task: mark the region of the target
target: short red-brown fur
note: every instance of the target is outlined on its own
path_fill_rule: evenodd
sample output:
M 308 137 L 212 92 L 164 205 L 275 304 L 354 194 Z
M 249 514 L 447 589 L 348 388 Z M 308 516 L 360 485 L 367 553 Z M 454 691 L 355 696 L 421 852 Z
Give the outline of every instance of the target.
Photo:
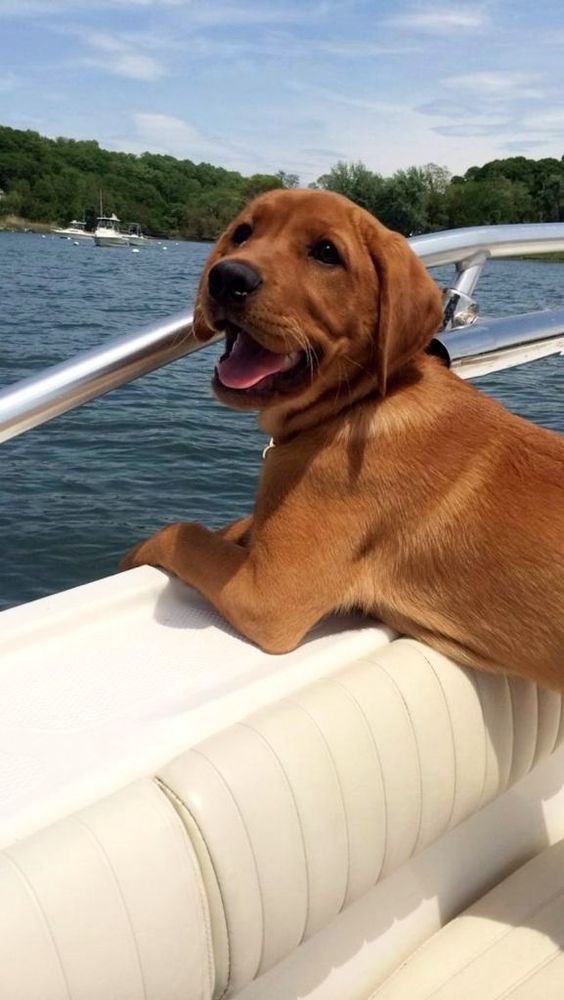
M 262 196 L 245 209 L 215 246 L 201 278 L 195 313 L 195 336 L 205 340 L 213 331 L 213 305 L 207 294 L 207 274 L 217 260 L 233 256 L 260 269 L 262 286 L 244 305 L 244 329 L 271 350 L 290 351 L 309 342 L 320 356 L 319 368 L 293 391 L 264 397 L 215 388 L 220 398 L 239 408 L 258 408 L 261 427 L 277 441 L 263 465 L 253 514 L 216 533 L 194 524 L 168 525 L 126 556 L 124 567 L 148 563 L 164 567 L 200 590 L 243 635 L 270 652 L 285 652 L 296 646 L 315 622 L 331 611 L 355 607 L 469 665 L 508 671 L 556 688 L 564 689 L 564 438 L 514 416 L 423 352 L 442 319 L 440 292 L 403 238 L 339 195 L 314 191 L 275 191 Z M 330 269 L 308 257 L 307 247 L 322 236 L 336 240 L 342 252 L 344 267 Z M 241 246 L 233 245 L 230 234 L 242 220 L 253 224 L 253 235 Z

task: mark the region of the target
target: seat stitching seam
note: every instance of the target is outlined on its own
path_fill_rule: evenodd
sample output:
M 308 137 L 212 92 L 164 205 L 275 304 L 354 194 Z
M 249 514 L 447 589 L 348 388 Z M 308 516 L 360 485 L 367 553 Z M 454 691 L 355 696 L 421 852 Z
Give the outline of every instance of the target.
M 255 871 L 259 895 L 261 912 L 261 948 L 259 960 L 253 976 L 255 979 L 262 964 L 265 946 L 265 912 L 262 883 L 260 876 L 258 864 L 252 841 L 243 814 L 235 796 L 222 773 L 216 765 L 201 749 L 191 748 L 190 752 L 200 756 L 214 770 L 228 794 L 240 819 L 244 831 L 246 835 Z M 225 910 L 226 921 L 229 931 L 229 923 L 227 910 Z
M 4 851 L 4 856 L 16 870 L 22 878 L 33 901 L 40 915 L 42 923 L 52 943 L 59 964 L 60 970 L 67 994 L 68 1000 L 72 1000 L 70 987 L 62 958 L 56 938 L 46 913 L 40 901 L 39 896 L 34 887 L 29 877 L 8 851 Z
M 454 726 L 449 702 L 443 685 L 440 679 L 436 669 L 431 660 L 418 646 L 417 650 L 423 659 L 429 666 L 434 676 L 443 699 L 447 713 L 453 754 L 454 770 L 452 799 L 448 818 L 445 829 L 450 829 L 456 801 L 458 784 L 458 761 L 456 743 L 454 733 Z
M 92 829 L 76 814 L 69 817 L 70 822 L 74 824 L 84 831 L 93 844 L 97 852 L 102 859 L 105 865 L 108 870 L 121 903 L 129 928 L 134 947 L 134 951 L 136 956 L 138 969 L 140 975 L 143 993 L 143 997 L 147 1000 L 147 996 L 146 983 L 141 960 L 138 943 L 135 935 L 133 923 L 130 911 L 125 899 L 124 893 L 119 879 L 112 863 L 105 849 Z
M 303 942 L 306 930 L 311 900 L 310 877 L 306 845 L 306 841 L 301 817 L 296 799 L 291 782 L 282 761 L 272 746 L 261 732 L 247 722 L 239 722 L 240 727 L 247 729 L 259 737 L 276 762 L 282 774 L 291 798 L 299 828 L 304 862 L 304 866 L 306 882 L 306 909 L 303 927 L 300 936 L 300 943 Z
M 561 947 L 557 947 L 543 960 L 539 962 L 502 993 L 491 1000 L 507 1000 L 519 987 L 533 976 L 539 971 L 549 965 L 562 954 Z
M 347 897 L 350 880 L 351 864 L 350 836 L 349 831 L 348 817 L 343 789 L 335 759 L 328 740 L 320 725 L 310 711 L 294 697 L 285 699 L 285 701 L 299 708 L 310 720 L 318 731 L 327 751 L 330 763 L 333 768 L 341 802 L 343 817 L 343 823 L 345 832 L 347 849 L 347 872 L 346 883 L 342 899 L 339 908 L 339 913 L 342 911 Z
M 486 720 L 486 716 L 480 683 L 479 675 L 470 676 L 469 672 L 465 670 L 477 692 L 481 712 L 483 732 L 484 758 L 484 767 L 481 792 L 478 802 L 478 810 L 483 806 L 486 791 L 488 774 L 489 768 L 488 763 L 489 759 Z
M 408 857 L 411 857 L 417 850 L 422 827 L 423 813 L 423 780 L 421 759 L 418 740 L 412 715 L 406 699 L 397 683 L 386 666 L 382 664 L 382 669 L 389 679 L 391 683 L 396 690 L 405 711 L 412 733 L 418 767 L 419 787 L 419 815 L 416 833 L 411 850 Z
M 181 797 L 159 775 L 155 775 L 152 779 L 166 797 L 170 797 L 176 804 L 190 816 L 195 826 L 199 832 L 215 877 L 222 905 L 223 914 L 227 928 L 227 920 L 224 897 L 221 889 L 221 885 L 207 844 L 200 826 L 193 814 Z M 208 947 L 208 969 L 212 986 L 212 992 L 215 985 L 216 973 L 209 899 L 204 887 L 200 886 L 199 876 L 204 883 L 204 876 L 198 861 L 196 874 L 199 894 L 204 906 L 204 912 L 208 912 L 210 916 L 210 926 L 205 926 L 205 936 Z M 229 935 L 227 931 L 227 986 L 223 992 L 217 1000 L 221 1000 L 228 990 L 231 973 L 231 953 Z M 179 818 L 183 825 L 185 835 L 195 853 L 197 852 L 191 840 L 190 833 L 186 828 L 180 811 Z M 195 869 L 194 859 L 190 857 L 193 870 Z
M 486 945 L 471 956 L 449 976 L 434 987 L 432 992 L 426 995 L 425 1000 L 430 1000 L 448 983 L 452 982 L 477 961 L 497 946 L 518 928 L 511 926 L 498 935 Z M 425 950 L 430 941 L 441 932 L 441 928 L 421 944 L 412 954 L 407 957 L 400 967 L 380 985 L 375 993 L 371 994 L 368 1000 L 375 1000 L 380 990 L 392 982 L 413 959 Z M 535 908 L 527 912 L 521 919 L 521 926 L 526 921 L 534 917 L 559 897 L 564 895 L 564 888 L 561 888 L 545 900 Z M 473 914 L 467 912 L 454 920 L 462 920 L 465 915 L 472 918 Z M 503 993 L 500 996 L 491 1000 L 503 1000 Z M 451 921 L 443 926 L 448 927 Z
M 364 722 L 374 749 L 375 755 L 380 776 L 384 803 L 384 839 L 382 855 L 378 873 L 373 884 L 377 884 L 380 879 L 384 866 L 387 854 L 389 831 L 389 809 L 387 791 L 385 777 L 381 757 L 375 736 L 367 716 L 361 704 L 353 693 L 342 682 L 332 678 L 336 686 L 340 687 L 343 691 L 356 706 L 360 713 Z

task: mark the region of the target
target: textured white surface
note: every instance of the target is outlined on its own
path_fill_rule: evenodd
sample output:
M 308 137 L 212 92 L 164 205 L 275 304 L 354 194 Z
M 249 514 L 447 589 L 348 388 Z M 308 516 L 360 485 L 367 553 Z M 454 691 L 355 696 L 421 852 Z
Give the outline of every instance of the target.
M 199 743 L 159 771 L 160 780 L 197 826 L 210 854 L 214 888 L 217 881 L 229 942 L 231 988 L 236 991 L 295 952 L 303 942 L 328 926 L 349 906 L 467 818 L 520 782 L 539 761 L 549 758 L 563 741 L 562 697 L 518 678 L 463 668 L 419 642 L 402 638 L 303 688 Z M 478 886 L 468 863 L 457 866 L 450 874 L 463 892 L 474 894 Z M 414 879 L 406 915 L 416 907 L 418 884 Z M 440 861 L 434 872 L 435 893 L 446 874 Z M 500 830 L 492 823 L 489 840 L 500 839 Z M 364 940 L 364 928 L 357 939 L 357 949 Z M 483 853 L 481 868 L 489 862 Z
M 504 1000 L 556 1000 L 564 995 L 564 841 L 560 841 L 521 868 L 430 939 L 380 988 L 373 993 L 370 1000 Z
M 288 657 L 270 657 L 234 636 L 197 596 L 155 570 L 142 569 L 0 615 L 0 749 L 4 766 L 0 805 L 6 847 L 0 854 L 0 998 L 25 1000 L 213 1000 L 227 990 L 245 1000 L 363 1000 L 417 947 L 513 867 L 564 835 L 563 698 L 517 679 L 462 669 L 423 645 L 404 638 L 390 643 L 386 631 L 365 622 L 329 621 Z
M 173 808 L 150 779 L 145 779 L 0 853 L 0 997 L 4 1000 L 211 1000 L 215 979 L 208 906 L 195 853 Z
M 150 773 L 196 742 L 247 714 L 389 642 L 390 631 L 360 619 L 334 619 L 320 625 L 294 653 L 271 657 L 240 638 L 200 596 L 160 571 L 145 567 L 0 613 L 0 846 L 6 845 Z

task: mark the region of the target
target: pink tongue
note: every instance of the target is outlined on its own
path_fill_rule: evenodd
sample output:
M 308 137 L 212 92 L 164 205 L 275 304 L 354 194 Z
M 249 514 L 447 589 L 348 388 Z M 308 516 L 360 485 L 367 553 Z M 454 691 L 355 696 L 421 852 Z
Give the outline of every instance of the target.
M 253 386 L 269 375 L 289 370 L 297 364 L 300 356 L 299 352 L 293 352 L 286 354 L 278 354 L 263 347 L 242 331 L 240 331 L 229 356 L 217 363 L 217 374 L 222 384 L 228 388 L 245 389 Z

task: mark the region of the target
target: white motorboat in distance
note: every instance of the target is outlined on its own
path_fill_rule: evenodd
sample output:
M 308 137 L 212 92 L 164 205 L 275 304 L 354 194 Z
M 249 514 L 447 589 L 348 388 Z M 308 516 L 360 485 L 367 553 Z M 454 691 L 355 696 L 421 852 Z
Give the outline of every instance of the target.
M 142 231 L 139 223 L 131 223 L 128 228 L 127 240 L 130 246 L 141 247 L 150 245 L 154 241 L 149 237 L 145 236 Z
M 100 216 L 97 221 L 97 226 L 94 235 L 94 239 L 97 246 L 128 246 L 128 236 L 119 230 L 119 218 L 113 213 L 109 216 Z
M 67 227 L 54 229 L 52 232 L 61 238 L 76 240 L 91 241 L 94 237 L 94 233 L 86 230 L 86 224 L 84 221 L 72 220 Z

